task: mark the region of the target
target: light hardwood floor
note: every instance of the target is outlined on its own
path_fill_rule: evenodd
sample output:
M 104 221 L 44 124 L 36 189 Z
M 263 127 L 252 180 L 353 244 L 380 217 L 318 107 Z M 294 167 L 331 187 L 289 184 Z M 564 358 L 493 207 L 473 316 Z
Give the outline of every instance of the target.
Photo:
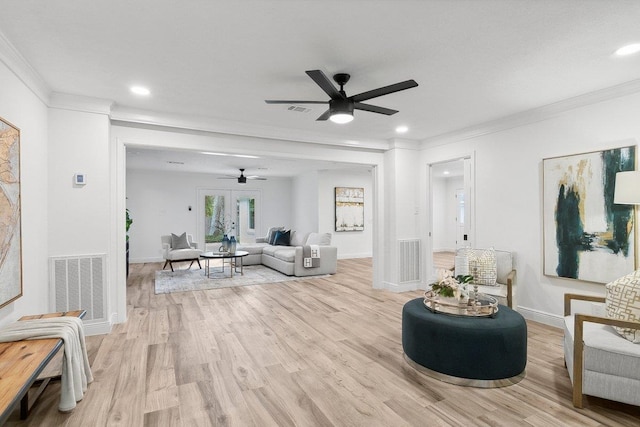
M 575 410 L 571 404 L 569 379 L 563 361 L 560 330 L 528 321 L 529 337 L 527 376 L 520 384 L 498 389 L 479 389 L 450 385 L 415 372 L 403 359 L 401 340 L 401 311 L 404 303 L 421 295 L 419 291 L 399 294 L 371 289 L 371 260 L 339 260 L 338 274 L 331 277 L 273 284 L 160 295 L 153 295 L 153 274 L 162 264 L 133 265 L 128 284 L 129 320 L 105 336 L 87 337 L 94 379 L 84 399 L 70 415 L 57 412 L 59 384 L 51 385 L 26 422 L 19 422 L 15 412 L 7 425 L 50 426 L 206 426 L 210 425 L 303 426 L 501 426 L 639 426 L 640 408 L 588 397 L 584 410 Z

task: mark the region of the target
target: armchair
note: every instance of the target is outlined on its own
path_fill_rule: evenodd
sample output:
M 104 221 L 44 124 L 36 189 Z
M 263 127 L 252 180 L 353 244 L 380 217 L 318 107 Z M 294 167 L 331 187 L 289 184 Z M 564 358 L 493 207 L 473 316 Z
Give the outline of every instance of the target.
M 506 305 L 510 308 L 517 309 L 516 298 L 516 271 L 514 268 L 514 258 L 513 253 L 507 251 L 495 250 L 496 270 L 496 282 L 495 286 L 489 285 L 478 285 L 478 292 L 496 297 L 500 304 Z M 478 257 L 486 250 L 480 249 L 463 248 L 465 249 L 459 249 L 456 253 L 457 256 L 464 255 L 469 251 Z M 470 270 L 469 274 L 474 274 Z M 460 274 L 458 271 L 454 274 Z
M 605 304 L 605 297 L 570 294 L 564 294 L 564 358 L 573 387 L 573 405 L 578 408 L 582 408 L 584 394 L 640 406 L 640 345 L 631 342 L 618 334 L 612 327 L 640 329 L 640 322 L 615 319 L 601 316 L 582 314 L 571 314 L 572 300 L 579 300 Z
M 194 261 L 198 263 L 199 268 L 201 268 L 199 260 L 202 250 L 198 249 L 198 244 L 194 242 L 191 234 L 186 234 L 186 244 L 172 246 L 172 235 L 165 235 L 161 236 L 162 250 L 165 261 L 163 268 L 164 271 L 168 263 L 173 272 L 173 262 L 191 261 L 189 268 L 192 266 Z

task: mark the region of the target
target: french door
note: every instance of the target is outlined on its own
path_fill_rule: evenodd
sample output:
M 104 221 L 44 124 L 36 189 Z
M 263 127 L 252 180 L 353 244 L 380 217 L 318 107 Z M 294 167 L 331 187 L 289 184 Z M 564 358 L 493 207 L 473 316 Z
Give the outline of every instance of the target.
M 234 236 L 239 243 L 255 243 L 256 232 L 261 232 L 260 225 L 260 212 L 261 206 L 259 190 L 234 190 L 198 189 L 198 240 L 205 243 L 205 250 L 212 250 L 217 248 L 225 235 Z

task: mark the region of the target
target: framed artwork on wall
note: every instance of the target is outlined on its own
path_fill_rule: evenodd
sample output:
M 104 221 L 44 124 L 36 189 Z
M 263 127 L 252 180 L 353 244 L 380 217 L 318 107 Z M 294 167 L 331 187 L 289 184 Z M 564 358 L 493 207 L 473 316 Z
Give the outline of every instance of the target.
M 22 296 L 21 234 L 20 168 L 20 130 L 0 117 L 0 308 Z
M 352 231 L 364 231 L 364 188 L 342 187 L 335 187 L 335 232 Z
M 613 204 L 616 172 L 635 170 L 636 145 L 607 150 L 543 159 L 543 219 L 544 275 L 600 283 L 607 283 L 635 270 L 635 242 L 634 205 Z

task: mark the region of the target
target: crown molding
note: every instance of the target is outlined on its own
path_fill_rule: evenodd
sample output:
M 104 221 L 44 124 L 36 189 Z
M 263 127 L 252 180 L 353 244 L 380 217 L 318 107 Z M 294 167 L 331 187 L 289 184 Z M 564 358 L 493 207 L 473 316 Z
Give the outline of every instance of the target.
M 346 147 L 357 149 L 384 151 L 389 149 L 389 142 L 382 140 L 359 140 L 339 138 L 316 133 L 234 121 L 214 119 L 208 117 L 188 116 L 132 109 L 116 105 L 111 110 L 111 119 L 115 121 L 181 129 L 237 136 L 253 137 L 270 140 L 297 142 Z
M 114 102 L 110 100 L 62 93 L 55 92 L 50 95 L 49 107 L 52 108 L 63 109 L 75 111 L 109 115 L 114 104 Z
M 42 78 L 12 44 L 0 30 L 0 59 L 17 78 L 24 83 L 26 87 L 32 91 L 45 105 L 48 105 L 51 90 L 47 84 Z
M 501 118 L 429 138 L 422 141 L 422 147 L 425 148 L 453 143 L 486 135 L 550 119 L 572 110 L 640 92 L 640 78 L 628 82 L 573 97 L 540 107 L 528 110 Z
M 419 141 L 407 139 L 395 138 L 389 141 L 389 149 L 401 149 L 416 150 L 420 150 L 421 146 L 421 142 Z

